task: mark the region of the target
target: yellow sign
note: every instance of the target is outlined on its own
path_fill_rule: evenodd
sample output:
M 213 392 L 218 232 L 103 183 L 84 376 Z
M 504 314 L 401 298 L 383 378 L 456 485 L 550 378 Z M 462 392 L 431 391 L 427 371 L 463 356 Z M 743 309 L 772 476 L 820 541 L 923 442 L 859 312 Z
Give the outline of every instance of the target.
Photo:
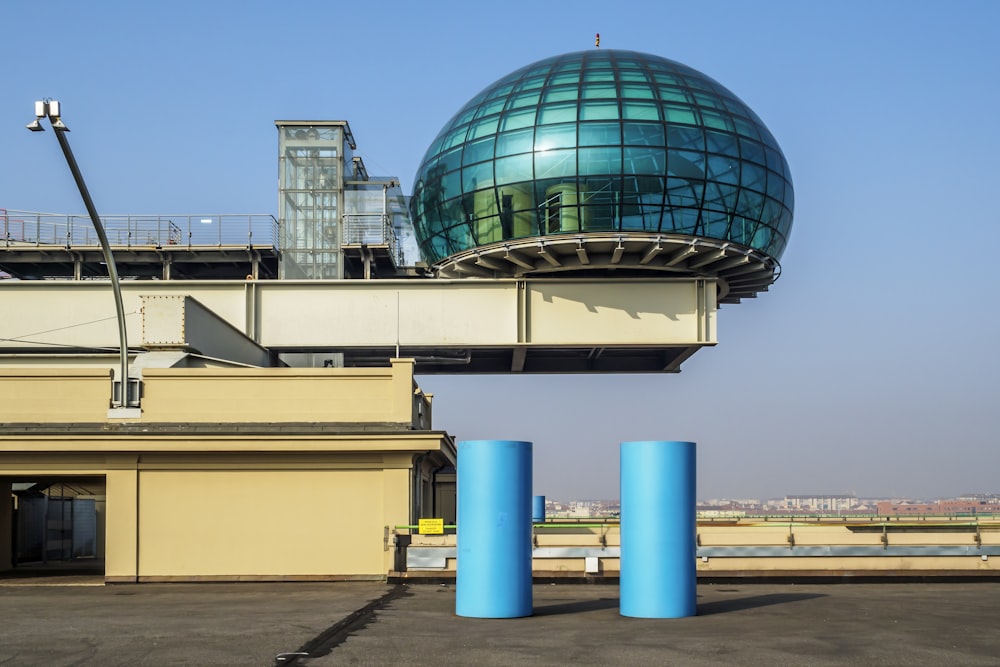
M 444 534 L 444 522 L 443 518 L 421 518 L 419 521 L 419 534 L 425 535 L 432 534 Z

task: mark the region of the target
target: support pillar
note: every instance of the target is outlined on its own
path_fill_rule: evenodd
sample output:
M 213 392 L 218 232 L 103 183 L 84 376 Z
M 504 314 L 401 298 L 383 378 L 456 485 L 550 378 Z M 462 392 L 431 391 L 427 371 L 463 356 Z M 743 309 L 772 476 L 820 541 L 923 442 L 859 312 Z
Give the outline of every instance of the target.
M 457 554 L 456 615 L 483 618 L 512 618 L 532 615 L 531 493 L 532 479 L 532 443 L 522 441 L 480 440 L 458 442 L 457 479 Z
M 696 448 L 694 442 L 674 441 L 621 442 L 621 505 L 620 612 L 622 616 L 649 618 L 677 618 L 696 615 Z
M 13 559 L 13 507 L 12 486 L 11 482 L 0 481 L 0 571 L 12 569 Z
M 532 497 L 532 523 L 540 523 L 544 522 L 546 517 L 545 508 L 546 497 L 543 495 L 536 495 Z

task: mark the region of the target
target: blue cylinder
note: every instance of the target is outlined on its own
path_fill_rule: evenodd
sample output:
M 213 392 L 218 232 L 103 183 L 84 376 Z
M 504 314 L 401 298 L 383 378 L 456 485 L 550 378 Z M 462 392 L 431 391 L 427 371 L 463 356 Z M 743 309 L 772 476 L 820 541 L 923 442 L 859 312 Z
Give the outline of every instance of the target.
M 458 442 L 457 483 L 457 556 L 456 615 L 483 618 L 512 618 L 532 615 L 531 489 L 532 483 L 532 443 L 523 441 L 479 440 Z
M 637 441 L 621 443 L 620 454 L 621 509 L 620 612 L 622 616 L 649 618 L 677 618 L 696 615 L 696 443 L 683 441 Z
M 532 496 L 532 510 L 531 514 L 533 523 L 541 523 L 545 521 L 545 507 L 546 497 L 543 495 Z

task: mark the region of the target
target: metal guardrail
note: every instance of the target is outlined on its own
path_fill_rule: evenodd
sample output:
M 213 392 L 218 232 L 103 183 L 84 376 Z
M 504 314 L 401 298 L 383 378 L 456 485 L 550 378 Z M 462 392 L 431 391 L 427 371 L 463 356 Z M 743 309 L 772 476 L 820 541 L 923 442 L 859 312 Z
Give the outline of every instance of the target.
M 392 217 L 386 214 L 346 214 L 343 218 L 342 231 L 342 245 L 387 245 L 396 267 L 401 265 L 401 259 L 399 242 L 392 224 Z
M 198 246 L 205 247 L 231 245 L 279 248 L 279 226 L 277 220 L 269 214 L 213 214 L 209 215 L 149 215 L 101 216 L 110 245 L 132 247 Z M 99 245 L 99 241 L 89 216 L 42 213 L 0 209 L 0 222 L 2 226 L 2 242 L 7 248 L 22 245 L 40 246 L 55 245 L 68 248 Z

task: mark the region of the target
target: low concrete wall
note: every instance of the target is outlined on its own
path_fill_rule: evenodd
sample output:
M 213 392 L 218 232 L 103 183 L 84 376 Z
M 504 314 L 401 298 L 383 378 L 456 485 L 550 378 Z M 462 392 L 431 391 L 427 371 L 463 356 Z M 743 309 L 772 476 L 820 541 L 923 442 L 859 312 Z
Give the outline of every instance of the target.
M 858 521 L 837 520 L 800 522 L 744 522 L 702 524 L 698 526 L 697 571 L 699 576 L 884 576 L 913 575 L 1000 576 L 1000 520 L 945 519 L 914 521 L 909 517 L 904 521 L 885 519 Z M 616 576 L 619 572 L 620 538 L 618 525 L 578 526 L 550 523 L 534 528 L 533 573 L 538 577 Z M 407 570 L 399 576 L 453 576 L 455 564 L 454 536 L 411 535 L 406 555 Z

